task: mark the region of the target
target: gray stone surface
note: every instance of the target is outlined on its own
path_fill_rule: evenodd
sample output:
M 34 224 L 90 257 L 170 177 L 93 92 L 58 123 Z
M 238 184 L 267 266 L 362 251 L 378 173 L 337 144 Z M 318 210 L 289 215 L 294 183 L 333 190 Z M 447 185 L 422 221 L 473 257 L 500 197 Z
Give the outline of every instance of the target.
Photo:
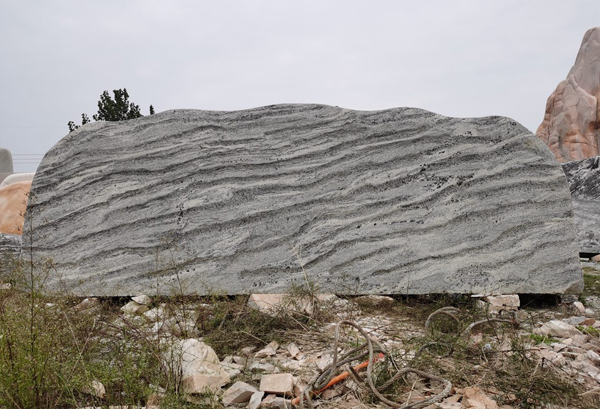
M 14 172 L 13 165 L 13 161 L 11 152 L 7 149 L 3 148 L 0 148 L 0 183 L 7 177 Z
M 575 222 L 578 232 L 578 238 L 579 248 L 581 253 L 591 253 L 600 254 L 600 156 L 586 159 L 579 161 L 567 162 L 562 165 L 570 185 Z
M 184 110 L 171 111 L 124 122 L 95 122 L 67 135 L 48 152 L 37 171 L 32 190 L 36 200 L 28 206 L 34 215 L 36 256 L 53 258 L 58 272 L 51 285 L 63 284 L 80 295 L 131 295 L 160 292 L 168 295 L 179 281 L 186 292 L 282 293 L 293 283 L 303 285 L 306 276 L 327 293 L 549 293 L 578 292 L 583 286 L 567 181 L 551 153 L 537 137 L 509 118 L 493 117 L 470 119 L 449 118 L 419 109 L 403 108 L 367 112 L 320 105 L 276 105 L 235 112 Z
M 8 234 L 0 233 L 0 257 L 7 254 L 17 255 L 21 253 L 21 248 L 22 238 L 20 235 Z

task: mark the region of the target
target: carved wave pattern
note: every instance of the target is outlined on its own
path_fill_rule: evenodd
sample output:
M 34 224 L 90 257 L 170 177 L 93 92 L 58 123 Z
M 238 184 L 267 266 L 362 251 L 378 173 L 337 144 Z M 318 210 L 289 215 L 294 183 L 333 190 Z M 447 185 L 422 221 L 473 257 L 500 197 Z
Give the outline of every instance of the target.
M 44 158 L 35 177 L 29 208 L 36 256 L 53 258 L 58 269 L 50 284 L 63 285 L 81 295 L 126 295 L 169 291 L 170 286 L 182 283 L 187 292 L 223 291 L 232 294 L 255 292 L 282 292 L 292 284 L 304 284 L 305 276 L 319 284 L 322 290 L 340 293 L 471 293 L 484 292 L 553 293 L 570 291 L 581 283 L 568 187 L 562 171 L 542 142 L 515 121 L 500 117 L 469 119 L 450 118 L 410 107 L 368 112 L 320 105 L 277 105 L 236 112 L 177 110 L 125 122 L 89 124 L 66 136 Z

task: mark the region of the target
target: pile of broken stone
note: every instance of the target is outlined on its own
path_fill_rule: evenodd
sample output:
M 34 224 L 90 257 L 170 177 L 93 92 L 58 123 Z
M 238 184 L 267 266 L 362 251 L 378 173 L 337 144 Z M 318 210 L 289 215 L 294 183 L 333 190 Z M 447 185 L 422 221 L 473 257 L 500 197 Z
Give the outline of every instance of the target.
M 263 348 L 245 347 L 236 354 L 219 358 L 213 349 L 194 334 L 195 310 L 191 308 L 170 317 L 164 304 L 150 309 L 152 298 L 143 295 L 134 298 L 122 308 L 123 315 L 133 322 L 145 325 L 150 333 L 156 334 L 167 329 L 174 337 L 171 349 L 165 353 L 164 359 L 180 370 L 182 387 L 190 402 L 202 403 L 208 395 L 218 399 L 219 405 L 255 408 L 288 408 L 292 398 L 297 397 L 308 387 L 307 382 L 316 373 L 323 372 L 332 362 L 333 351 L 324 346 L 270 343 Z M 588 299 L 590 309 L 577 302 L 570 303 L 568 317 L 536 323 L 519 306 L 519 296 L 481 296 L 480 306 L 491 316 L 509 311 L 520 318 L 522 335 L 535 333 L 552 342 L 526 345 L 531 357 L 537 357 L 540 365 L 551 365 L 576 379 L 590 391 L 600 389 L 600 338 L 581 331 L 600 329 L 600 322 L 593 318 L 600 307 L 600 301 L 593 296 Z M 384 329 L 392 324 L 389 317 L 357 314 L 356 307 L 365 303 L 378 306 L 391 305 L 397 301 L 390 297 L 373 295 L 358 297 L 350 301 L 331 295 L 320 295 L 322 299 L 335 303 L 339 312 L 338 320 L 352 318 L 368 332 L 371 337 L 381 342 L 386 348 L 398 350 L 401 346 L 396 337 L 388 337 Z M 511 409 L 509 405 L 499 406 L 494 399 L 499 391 L 474 385 L 463 388 L 454 388 L 451 394 L 442 401 L 426 408 L 472 408 Z M 331 407 L 386 407 L 381 404 L 367 404 L 359 400 L 359 386 L 349 380 L 322 393 L 316 403 L 328 402 Z M 249 298 L 248 306 L 273 315 L 285 298 L 280 295 L 255 294 Z M 106 393 L 102 384 L 96 381 L 87 392 L 101 399 Z M 159 409 L 160 391 L 149 399 L 146 409 Z M 86 299 L 74 308 L 87 309 L 98 304 L 97 299 Z M 471 334 L 469 342 L 475 344 L 483 342 L 481 334 Z M 314 306 L 309 303 L 301 303 L 299 307 L 308 313 Z M 402 328 L 404 332 L 417 334 L 419 330 L 410 326 Z M 415 391 L 411 402 L 417 402 L 425 396 Z M 330 334 L 336 323 L 324 325 L 324 331 Z M 547 312 L 547 318 L 557 318 L 555 312 Z

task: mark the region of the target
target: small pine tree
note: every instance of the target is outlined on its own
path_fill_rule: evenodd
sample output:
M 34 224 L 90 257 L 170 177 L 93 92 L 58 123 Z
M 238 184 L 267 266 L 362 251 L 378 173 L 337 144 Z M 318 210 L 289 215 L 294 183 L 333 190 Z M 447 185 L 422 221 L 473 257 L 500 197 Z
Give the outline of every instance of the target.
M 126 88 L 113 90 L 114 98 L 106 91 L 102 93 L 98 102 L 98 112 L 92 116 L 95 121 L 122 121 L 137 118 L 143 116 L 140 111 L 139 105 L 129 102 L 129 95 Z M 73 132 L 74 130 L 78 129 L 80 125 L 75 124 L 73 121 L 69 121 L 68 124 L 69 132 Z M 91 122 L 87 114 L 83 113 L 81 125 Z M 152 105 L 150 105 L 150 114 L 154 115 L 154 109 Z

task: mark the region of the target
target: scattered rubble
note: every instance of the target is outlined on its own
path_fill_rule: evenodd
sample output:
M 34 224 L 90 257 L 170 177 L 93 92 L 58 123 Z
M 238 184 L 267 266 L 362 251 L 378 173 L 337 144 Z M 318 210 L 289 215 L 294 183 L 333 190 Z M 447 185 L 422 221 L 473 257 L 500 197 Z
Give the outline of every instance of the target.
M 336 310 L 329 323 L 324 323 L 286 339 L 265 343 L 258 347 L 246 346 L 220 359 L 212 348 L 198 335 L 186 336 L 197 332 L 198 308 L 189 306 L 173 310 L 164 304 L 152 304 L 151 298 L 143 295 L 134 298 L 121 308 L 123 316 L 115 325 L 130 322 L 143 328 L 158 342 L 169 343 L 162 358 L 165 365 L 180 374 L 182 390 L 195 402 L 209 396 L 223 406 L 243 405 L 250 409 L 265 408 L 289 408 L 292 402 L 298 403 L 303 392 L 312 399 L 326 401 L 326 407 L 384 407 L 383 400 L 367 387 L 368 348 L 362 348 L 363 358 L 355 358 L 342 364 L 344 357 L 366 337 L 372 342 L 374 367 L 388 361 L 378 358 L 379 351 L 391 351 L 400 364 L 391 372 L 398 371 L 411 381 L 406 386 L 411 390 L 398 398 L 400 402 L 415 403 L 427 409 L 444 408 L 510 409 L 517 407 L 518 398 L 507 399 L 507 391 L 500 392 L 487 385 L 453 385 L 441 375 L 428 373 L 407 364 L 426 354 L 435 357 L 438 370 L 441 374 L 457 371 L 458 365 L 451 356 L 429 347 L 436 342 L 410 344 L 412 340 L 429 339 L 425 324 L 389 315 L 390 308 L 401 304 L 391 297 L 379 296 L 356 297 L 349 303 L 334 296 L 322 299 L 352 308 L 353 323 L 350 329 L 341 330 L 337 328 L 349 312 L 343 308 Z M 598 306 L 595 299 L 588 302 L 575 301 L 555 311 L 541 311 L 536 319 L 531 318 L 531 312 L 523 310 L 518 295 L 502 295 L 498 296 L 481 296 L 477 302 L 486 311 L 477 313 L 490 325 L 469 325 L 469 316 L 456 307 L 444 307 L 429 316 L 457 323 L 457 336 L 467 341 L 466 346 L 487 356 L 490 361 L 506 359 L 516 353 L 510 340 L 520 339 L 525 356 L 537 362 L 538 370 L 552 368 L 582 386 L 584 391 L 600 390 L 600 321 L 596 320 Z M 87 298 L 72 307 L 79 311 L 99 311 L 102 302 L 95 298 Z M 81 391 L 102 401 L 107 395 L 103 384 L 94 380 L 90 387 Z M 159 407 L 163 391 L 148 397 L 146 409 Z M 471 364 L 469 371 L 473 374 L 485 371 L 489 363 L 483 361 Z M 336 345 L 334 335 L 340 330 L 348 344 Z M 356 368 L 358 381 L 348 369 L 350 364 Z M 517 322 L 521 320 L 519 328 L 500 324 Z M 510 338 L 502 335 L 505 329 L 512 332 Z M 275 310 L 263 309 L 268 315 L 275 314 Z M 507 311 L 511 312 L 510 319 L 502 318 Z M 335 370 L 327 375 L 335 360 Z M 364 313 L 361 306 L 370 306 Z M 253 302 L 265 301 L 255 297 Z M 329 383 L 325 388 L 320 382 Z
M 142 294 L 138 296 L 132 297 L 132 301 L 142 305 L 150 305 L 152 301 L 150 297 Z
M 220 363 L 216 354 L 212 348 L 197 339 L 185 339 L 176 344 L 169 350 L 169 354 L 166 358 L 181 368 L 181 377 L 184 390 L 188 393 L 205 393 L 208 389 L 217 392 L 230 381 L 230 376 Z
M 223 404 L 227 406 L 231 404 L 242 403 L 248 402 L 255 393 L 258 392 L 256 388 L 244 382 L 237 381 L 228 389 L 224 392 L 222 399 Z
M 131 315 L 138 315 L 144 313 L 148 309 L 147 305 L 142 304 L 138 303 L 135 301 L 131 301 L 121 308 L 124 314 Z
M 103 399 L 106 393 L 105 387 L 104 386 L 100 381 L 96 380 L 92 380 L 90 385 L 82 388 L 82 392 L 100 399 Z
M 292 394 L 294 387 L 294 380 L 292 375 L 288 373 L 283 373 L 281 374 L 270 374 L 262 375 L 261 377 L 259 390 L 268 393 L 286 396 L 290 396 Z
M 573 336 L 582 334 L 575 326 L 563 321 L 559 320 L 553 320 L 542 324 L 542 326 L 534 330 L 534 334 L 551 336 L 556 337 L 563 338 L 567 338 Z

